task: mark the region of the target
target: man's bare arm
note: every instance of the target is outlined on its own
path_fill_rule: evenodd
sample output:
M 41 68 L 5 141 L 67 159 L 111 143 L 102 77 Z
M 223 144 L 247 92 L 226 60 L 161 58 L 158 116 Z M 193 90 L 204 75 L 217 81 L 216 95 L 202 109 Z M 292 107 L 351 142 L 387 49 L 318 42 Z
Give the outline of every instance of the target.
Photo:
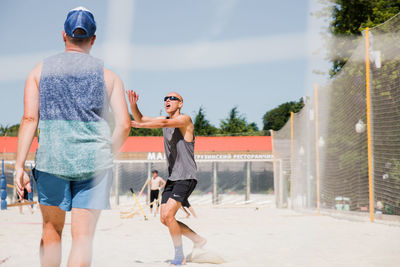
M 188 126 L 191 122 L 191 118 L 187 115 L 180 115 L 176 118 L 169 119 L 163 118 L 156 118 L 150 121 L 144 122 L 139 122 L 133 121 L 131 122 L 131 126 L 135 128 L 180 128 Z
M 116 155 L 124 143 L 128 136 L 130 131 L 130 119 L 124 93 L 124 89 L 123 84 L 119 77 L 116 74 L 109 70 L 105 69 L 104 75 L 107 87 L 111 90 L 110 97 L 110 105 L 114 115 L 115 127 L 112 136 L 112 152 Z
M 162 186 L 161 184 L 160 189 L 164 188 L 166 184 L 165 180 L 163 179 L 161 179 Z
M 132 90 L 127 90 L 126 93 L 128 97 L 129 102 L 134 120 L 137 122 L 147 122 L 158 119 L 162 118 L 166 118 L 164 117 L 159 117 L 153 118 L 155 117 L 144 116 L 140 111 L 138 107 L 137 102 L 139 98 L 139 95 L 135 92 Z
M 42 63 L 39 63 L 31 72 L 26 79 L 24 91 L 24 113 L 20 125 L 18 136 L 18 143 L 15 170 L 15 181 L 17 192 L 22 200 L 24 193 L 24 188 L 27 188 L 28 192 L 31 192 L 30 180 L 24 170 L 25 161 L 34 137 L 39 121 L 39 83 L 42 67 Z
M 143 192 L 146 186 L 150 181 L 151 178 L 148 178 L 141 189 L 138 195 L 141 195 Z

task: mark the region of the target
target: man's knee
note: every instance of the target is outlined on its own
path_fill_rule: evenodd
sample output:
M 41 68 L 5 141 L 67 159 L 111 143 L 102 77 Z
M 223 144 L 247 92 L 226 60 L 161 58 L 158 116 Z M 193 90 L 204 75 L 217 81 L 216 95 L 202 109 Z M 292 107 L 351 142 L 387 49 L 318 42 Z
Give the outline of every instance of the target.
M 167 226 L 168 226 L 168 216 L 166 212 L 164 212 L 160 215 L 160 219 L 161 223 Z
M 43 225 L 43 236 L 42 238 L 46 240 L 52 240 L 56 241 L 61 239 L 63 228 L 64 225 L 58 225 L 51 222 L 44 222 Z
M 161 222 L 165 225 L 167 226 L 172 222 L 175 220 L 174 214 L 171 213 L 171 212 L 167 212 L 165 213 L 161 216 L 160 217 Z
M 166 223 L 165 216 L 160 216 L 160 222 L 165 225 L 166 225 Z

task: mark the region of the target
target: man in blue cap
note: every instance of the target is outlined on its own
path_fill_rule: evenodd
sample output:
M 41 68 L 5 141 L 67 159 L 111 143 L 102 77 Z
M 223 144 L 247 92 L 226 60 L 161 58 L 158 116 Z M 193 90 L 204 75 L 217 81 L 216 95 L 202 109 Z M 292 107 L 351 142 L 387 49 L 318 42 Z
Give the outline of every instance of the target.
M 46 58 L 33 69 L 26 79 L 24 97 L 24 112 L 18 136 L 18 149 L 15 170 L 15 182 L 18 194 L 22 197 L 25 188 L 30 192 L 29 176 L 24 172 L 25 161 L 37 128 L 39 132 L 39 146 L 36 153 L 34 173 L 43 220 L 43 232 L 40 247 L 41 266 L 59 266 L 61 262 L 61 238 L 65 220 L 66 211 L 71 211 L 72 244 L 67 266 L 89 266 L 91 262 L 92 243 L 96 225 L 101 210 L 110 208 L 109 198 L 112 181 L 113 155 L 117 153 L 130 132 L 130 121 L 122 82 L 116 74 L 104 67 L 102 60 L 92 57 L 89 53 L 95 41 L 96 24 L 92 12 L 82 7 L 69 11 L 64 26 L 63 37 L 65 44 L 65 52 Z M 114 116 L 114 131 L 109 125 L 110 108 Z

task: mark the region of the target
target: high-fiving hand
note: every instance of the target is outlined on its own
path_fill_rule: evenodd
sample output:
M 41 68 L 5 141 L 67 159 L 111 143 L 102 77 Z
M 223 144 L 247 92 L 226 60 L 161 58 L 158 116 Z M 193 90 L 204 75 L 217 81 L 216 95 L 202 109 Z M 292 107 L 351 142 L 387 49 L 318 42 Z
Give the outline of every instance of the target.
M 141 127 L 140 123 L 137 122 L 133 120 L 132 122 L 131 120 L 131 127 L 136 128 L 141 128 Z
M 24 188 L 26 188 L 28 192 L 31 192 L 31 189 L 30 178 L 23 168 L 16 168 L 15 171 L 14 182 L 16 186 L 17 194 L 19 195 L 20 199 L 24 199 Z
M 136 104 L 139 98 L 139 94 L 138 94 L 132 90 L 127 90 L 126 93 L 127 94 L 130 105 Z

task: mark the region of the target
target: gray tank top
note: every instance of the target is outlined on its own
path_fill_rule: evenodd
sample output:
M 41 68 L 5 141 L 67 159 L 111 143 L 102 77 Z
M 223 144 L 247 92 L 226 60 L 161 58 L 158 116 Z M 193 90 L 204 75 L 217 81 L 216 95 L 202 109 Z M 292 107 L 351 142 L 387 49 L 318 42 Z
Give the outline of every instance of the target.
M 108 113 L 109 107 L 107 91 L 104 80 L 104 65 L 102 61 L 87 54 L 75 52 L 65 52 L 44 59 L 39 86 L 39 146 L 36 153 L 36 169 L 53 174 L 68 180 L 82 180 L 90 178 L 97 173 L 113 167 L 113 160 L 111 136 L 111 132 L 108 122 Z
M 183 136 L 179 128 L 163 128 L 164 144 L 166 157 L 168 165 L 169 176 L 168 179 L 172 181 L 194 179 L 198 180 L 196 176 L 197 166 L 194 159 L 194 147 L 195 141 L 191 142 L 185 141 Z

